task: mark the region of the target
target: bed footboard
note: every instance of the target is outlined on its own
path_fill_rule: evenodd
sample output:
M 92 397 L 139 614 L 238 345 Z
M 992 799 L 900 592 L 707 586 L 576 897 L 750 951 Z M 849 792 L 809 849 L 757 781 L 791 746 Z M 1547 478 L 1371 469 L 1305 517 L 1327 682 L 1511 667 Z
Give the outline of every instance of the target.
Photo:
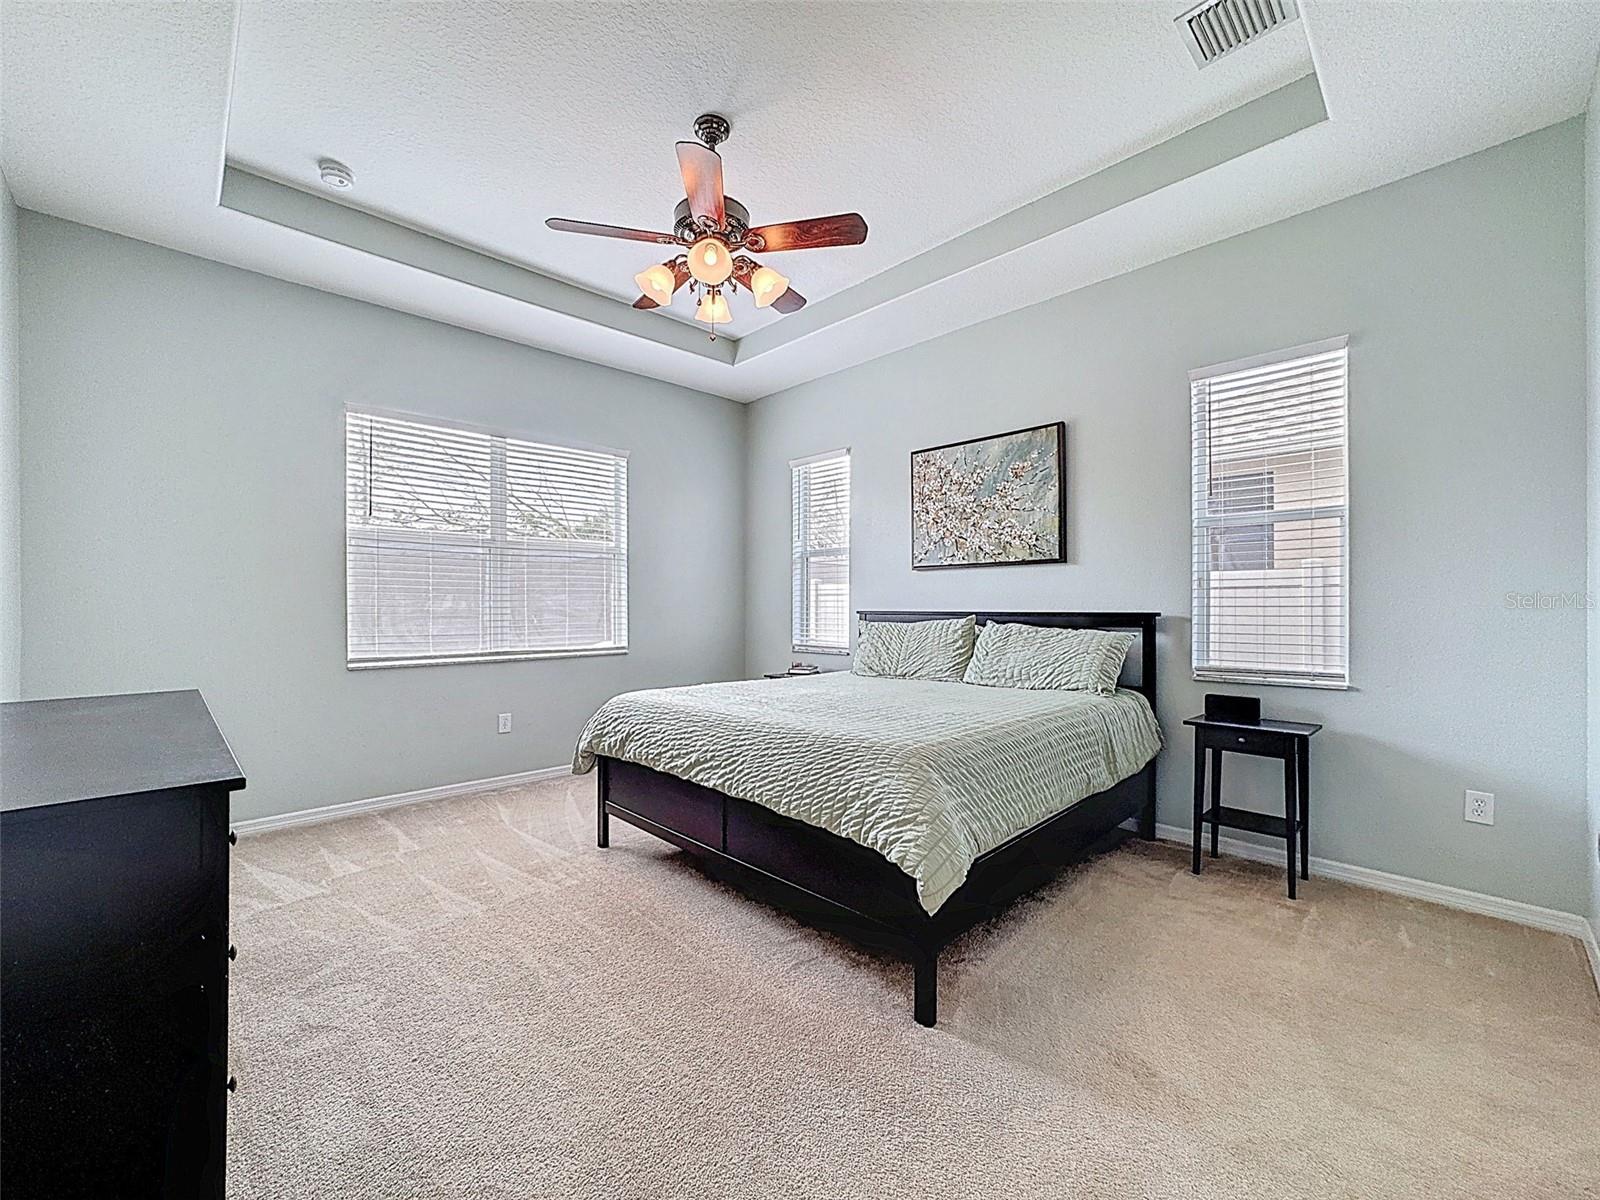
M 1154 765 L 1032 827 L 974 861 L 966 881 L 932 917 L 920 907 L 913 879 L 870 848 L 748 802 L 637 764 L 603 757 L 598 760 L 597 845 L 609 845 L 609 818 L 615 816 L 689 852 L 715 876 L 810 923 L 909 959 L 914 971 L 914 1017 L 919 1024 L 933 1026 L 937 1018 L 937 964 L 943 946 L 974 925 L 997 915 L 1018 897 L 1049 881 L 1065 866 L 1114 845 L 1127 836 L 1122 823 L 1137 817 L 1142 835 L 1154 835 Z

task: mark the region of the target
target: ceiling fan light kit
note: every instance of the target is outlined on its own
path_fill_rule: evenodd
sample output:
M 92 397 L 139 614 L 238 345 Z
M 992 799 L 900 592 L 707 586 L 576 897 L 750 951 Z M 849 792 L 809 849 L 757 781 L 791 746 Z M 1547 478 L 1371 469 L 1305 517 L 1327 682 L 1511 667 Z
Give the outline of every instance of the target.
M 785 315 L 804 306 L 806 299 L 791 287 L 788 277 L 738 251 L 777 252 L 861 244 L 867 237 L 867 224 L 859 214 L 851 213 L 751 228 L 747 208 L 724 193 L 721 158 L 715 147 L 727 140 L 732 127 L 725 117 L 710 112 L 697 118 L 693 126 L 699 142 L 680 141 L 675 147 L 687 197 L 675 209 L 672 234 L 557 218 L 545 221 L 552 230 L 684 247 L 686 253 L 642 271 L 634 277 L 642 295 L 632 305 L 639 310 L 670 306 L 677 291 L 687 284 L 699 297 L 695 319 L 709 324 L 713 341 L 717 324 L 732 320 L 725 291 L 749 290 L 758 309 L 772 307 Z
M 670 304 L 676 285 L 675 276 L 671 262 L 652 266 L 635 276 L 635 282 L 644 296 L 652 300 L 656 306 Z
M 751 273 L 750 288 L 757 308 L 765 308 L 771 305 L 788 290 L 790 280 L 771 267 L 760 266 Z
M 727 302 L 720 290 L 711 290 L 702 295 L 696 311 L 696 320 L 710 324 L 714 328 L 716 324 L 730 322 L 731 315 Z
M 694 278 L 702 284 L 713 287 L 723 284 L 732 274 L 732 255 L 726 243 L 719 236 L 707 235 L 694 243 L 687 256 L 690 271 Z

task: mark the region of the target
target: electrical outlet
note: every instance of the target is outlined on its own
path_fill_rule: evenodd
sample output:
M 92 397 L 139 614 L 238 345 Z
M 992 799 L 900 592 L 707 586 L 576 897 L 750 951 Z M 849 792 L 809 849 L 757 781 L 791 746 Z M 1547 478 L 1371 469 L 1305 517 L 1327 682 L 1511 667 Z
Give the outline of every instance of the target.
M 1468 789 L 1465 793 L 1464 818 L 1469 822 L 1490 825 L 1494 825 L 1494 794 Z
M 500 713 L 498 717 L 497 733 L 502 734 L 509 734 L 512 730 L 512 713 Z

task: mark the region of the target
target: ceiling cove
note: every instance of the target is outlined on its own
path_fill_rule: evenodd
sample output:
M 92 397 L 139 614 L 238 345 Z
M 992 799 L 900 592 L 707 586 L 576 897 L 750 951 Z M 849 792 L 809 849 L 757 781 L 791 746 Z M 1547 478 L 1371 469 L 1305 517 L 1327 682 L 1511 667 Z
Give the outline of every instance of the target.
M 344 195 L 321 195 L 229 163 L 225 163 L 219 203 L 230 210 L 320 239 L 670 349 L 732 366 L 792 343 L 916 291 L 971 271 L 1095 217 L 1326 120 L 1328 111 L 1313 73 L 1018 208 L 743 337 L 709 337 L 703 330 L 632 306 L 582 286 L 362 209 Z

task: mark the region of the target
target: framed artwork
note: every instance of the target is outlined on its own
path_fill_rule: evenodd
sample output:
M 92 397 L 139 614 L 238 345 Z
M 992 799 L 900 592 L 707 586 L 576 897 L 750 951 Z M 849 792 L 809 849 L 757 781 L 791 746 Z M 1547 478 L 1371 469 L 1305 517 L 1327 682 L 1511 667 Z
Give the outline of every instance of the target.
M 911 453 L 912 569 L 1065 562 L 1065 423 L 1054 423 L 915 451 Z

